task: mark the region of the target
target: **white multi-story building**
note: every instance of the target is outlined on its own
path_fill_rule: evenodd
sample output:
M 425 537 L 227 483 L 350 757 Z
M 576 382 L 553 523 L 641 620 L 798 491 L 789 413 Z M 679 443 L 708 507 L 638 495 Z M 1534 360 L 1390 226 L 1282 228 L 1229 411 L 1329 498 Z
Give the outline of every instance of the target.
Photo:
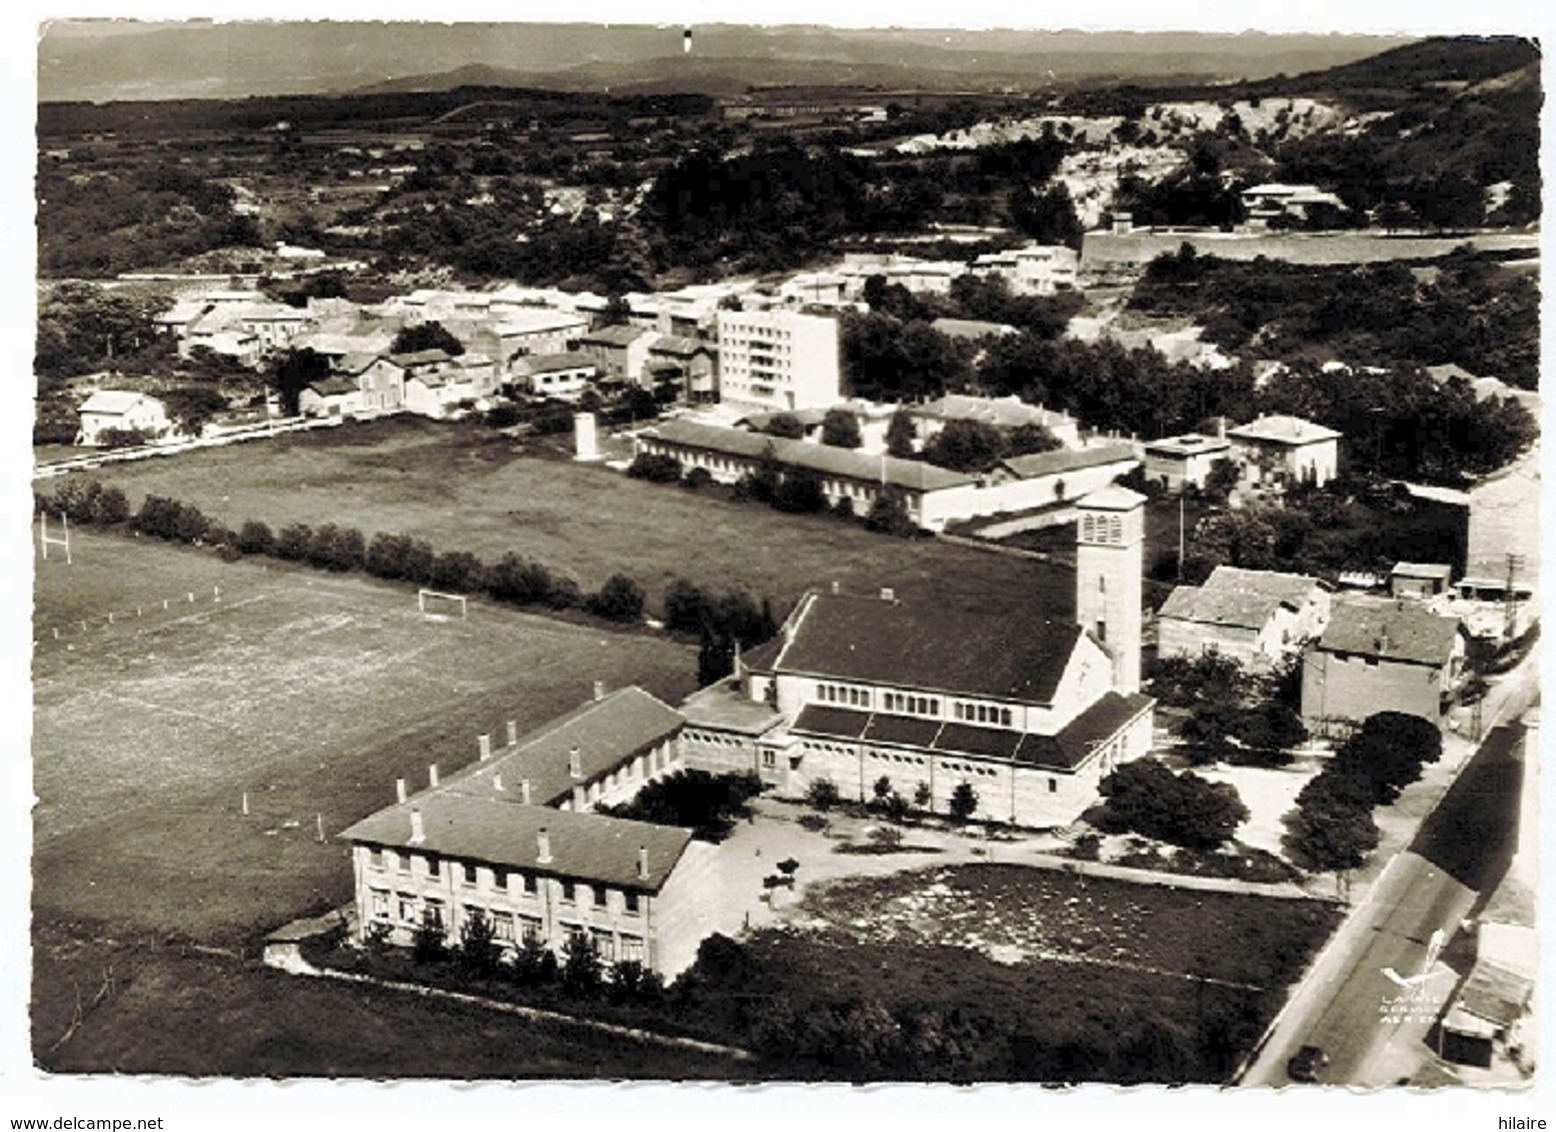
M 841 400 L 838 325 L 836 319 L 782 311 L 755 312 L 719 310 L 720 400 L 746 410 L 793 410 L 827 407 Z

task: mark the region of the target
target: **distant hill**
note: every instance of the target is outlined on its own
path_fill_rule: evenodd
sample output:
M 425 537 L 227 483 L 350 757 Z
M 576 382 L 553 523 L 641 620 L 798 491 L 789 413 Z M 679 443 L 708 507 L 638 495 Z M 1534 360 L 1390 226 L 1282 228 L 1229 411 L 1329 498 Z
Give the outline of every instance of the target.
M 463 85 L 508 85 L 569 90 L 693 90 L 729 94 L 752 85 L 859 84 L 932 89 L 1038 89 L 1053 81 L 1183 79 L 1222 81 L 1255 80 L 1346 64 L 1412 41 L 1407 37 L 986 30 L 857 30 L 811 27 L 694 26 L 694 51 L 682 55 L 682 26 L 570 24 L 222 23 L 132 24 L 61 20 L 46 26 L 38 48 L 38 93 L 40 102 L 188 99 L 371 91 L 444 90 Z
M 1376 88 L 1408 90 L 1426 83 L 1457 82 L 1477 83 L 1531 66 L 1538 67 L 1540 51 L 1532 41 L 1516 37 L 1435 37 L 1385 51 L 1359 61 L 1327 68 L 1323 84 L 1336 91 Z

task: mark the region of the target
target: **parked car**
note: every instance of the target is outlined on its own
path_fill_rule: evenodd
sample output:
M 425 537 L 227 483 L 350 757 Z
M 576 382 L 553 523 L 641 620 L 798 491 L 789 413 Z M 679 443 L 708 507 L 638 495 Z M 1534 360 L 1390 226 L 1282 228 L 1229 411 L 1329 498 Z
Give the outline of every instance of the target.
M 1292 1081 L 1315 1083 L 1318 1079 L 1320 1070 L 1329 1064 L 1329 1056 L 1319 1047 L 1305 1044 L 1287 1062 L 1287 1072 Z

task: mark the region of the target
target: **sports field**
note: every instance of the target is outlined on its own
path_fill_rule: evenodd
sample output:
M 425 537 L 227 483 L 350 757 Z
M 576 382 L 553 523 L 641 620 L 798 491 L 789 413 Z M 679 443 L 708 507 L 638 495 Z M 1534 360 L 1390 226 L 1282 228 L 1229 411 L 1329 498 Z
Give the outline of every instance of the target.
M 135 507 L 149 493 L 189 502 L 231 526 L 256 518 L 277 529 L 289 523 L 326 523 L 424 538 L 440 551 L 467 550 L 490 562 L 511 550 L 574 577 L 586 591 L 623 571 L 642 584 L 655 611 L 667 582 L 678 575 L 718 591 L 741 587 L 785 605 L 809 588 L 838 582 L 846 589 L 869 593 L 890 585 L 902 598 L 1009 609 L 1029 599 L 1033 613 L 1067 618 L 1073 604 L 1073 575 L 1059 568 L 926 540 L 896 540 L 829 517 L 784 515 L 759 504 L 739 504 L 669 486 L 635 481 L 605 467 L 515 450 L 513 441 L 476 425 L 456 426 L 403 417 L 277 438 L 254 445 L 207 449 L 163 459 L 108 466 L 85 475 L 122 487 Z
M 501 737 L 507 718 L 526 730 L 586 699 L 596 678 L 613 687 L 635 682 L 674 702 L 694 685 L 694 656 L 683 646 L 639 634 L 589 629 L 472 602 L 468 619 L 426 620 L 417 613 L 415 594 L 401 588 L 247 561 L 225 565 L 210 553 L 125 538 L 76 534 L 73 566 L 40 562 L 36 577 L 34 689 L 35 908 L 41 918 L 100 920 L 126 930 L 173 932 L 207 942 L 232 940 L 283 922 L 317 899 L 341 901 L 350 893 L 349 859 L 331 835 L 393 798 L 396 776 L 424 785 L 429 762 L 447 771 L 474 758 L 478 732 Z

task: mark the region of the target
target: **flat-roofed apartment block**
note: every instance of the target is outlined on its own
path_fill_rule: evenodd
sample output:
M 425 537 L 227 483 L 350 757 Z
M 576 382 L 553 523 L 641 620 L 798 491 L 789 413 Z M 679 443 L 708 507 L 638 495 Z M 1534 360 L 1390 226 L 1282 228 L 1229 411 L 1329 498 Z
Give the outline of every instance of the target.
M 829 406 L 841 400 L 838 326 L 837 319 L 782 311 L 718 311 L 717 318 L 720 373 L 719 393 L 721 402 L 748 409 L 794 410 Z
M 1121 762 L 1146 754 L 1151 745 L 1154 700 L 1137 693 L 1140 641 L 1138 512 L 1145 498 L 1121 488 L 1108 488 L 1094 507 L 1080 503 L 1098 553 L 1083 555 L 1077 586 L 1113 595 L 1106 606 L 1079 600 L 1078 624 L 1017 613 L 979 613 L 904 603 L 887 590 L 878 597 L 812 592 L 802 599 L 776 639 L 742 657 L 736 677 L 687 698 L 681 748 L 688 765 L 753 770 L 781 794 L 800 797 L 818 779 L 830 780 L 846 798 L 868 799 L 882 776 L 907 799 L 924 786 L 934 812 L 948 812 L 953 794 L 966 782 L 977 796 L 977 818 L 1039 828 L 1068 825 L 1098 799 L 1098 783 Z M 1106 645 L 1094 634 L 1094 623 L 1106 623 Z M 1134 617 L 1113 605 L 1134 601 Z
M 684 717 L 643 690 L 628 687 L 588 704 L 495 752 L 483 741 L 483 757 L 456 774 L 357 823 L 340 835 L 352 844 L 358 922 L 364 935 L 374 923 L 387 925 L 391 942 L 407 946 L 425 916 L 436 917 L 451 945 L 478 910 L 493 924 L 499 943 L 511 949 L 536 940 L 560 954 L 570 939 L 586 935 L 606 962 L 637 961 L 669 978 L 690 964 L 710 918 L 712 847 L 692 840 L 689 830 L 610 817 L 592 810 L 631 798 L 643 784 L 680 766 L 677 740 Z
M 1223 437 L 1209 437 L 1194 432 L 1180 435 L 1147 442 L 1144 446 L 1144 471 L 1147 481 L 1158 484 L 1172 494 L 1178 494 L 1191 487 L 1202 489 L 1217 461 L 1233 458 L 1231 442 Z

